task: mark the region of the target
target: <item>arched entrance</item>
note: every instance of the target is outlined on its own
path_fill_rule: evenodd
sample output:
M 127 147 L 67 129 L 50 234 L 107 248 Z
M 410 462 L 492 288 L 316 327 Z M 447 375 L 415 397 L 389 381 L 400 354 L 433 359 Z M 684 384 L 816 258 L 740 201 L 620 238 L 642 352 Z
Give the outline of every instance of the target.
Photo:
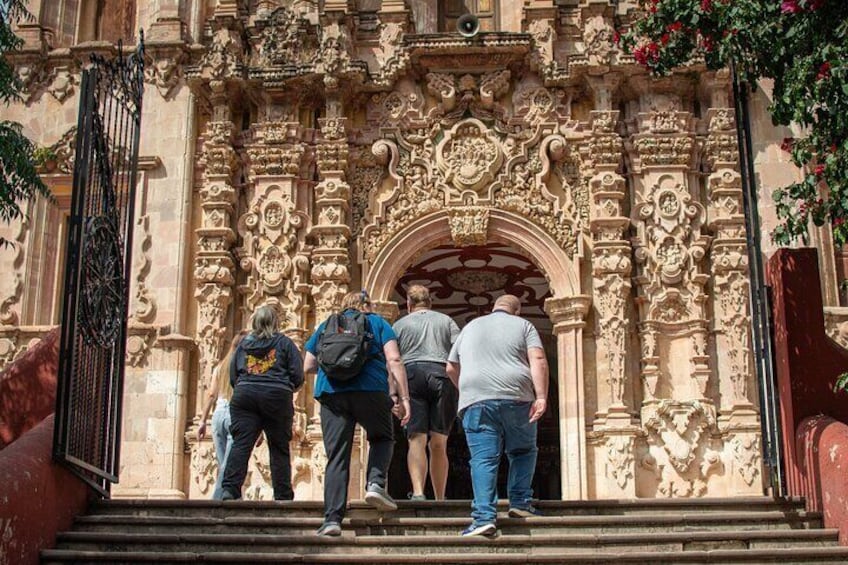
M 545 300 L 551 297 L 547 280 L 534 263 L 513 247 L 498 243 L 493 244 L 462 247 L 443 245 L 426 252 L 398 279 L 393 298 L 401 307 L 400 316 L 405 314 L 406 289 L 413 284 L 421 284 L 430 289 L 434 310 L 450 315 L 461 327 L 474 318 L 489 313 L 496 298 L 506 292 L 519 296 L 522 302 L 522 316 L 533 323 L 544 341 L 551 368 L 550 408 L 540 422 L 538 440 L 539 454 L 533 492 L 540 499 L 560 499 L 559 429 L 556 364 L 556 343 L 550 318 L 544 310 Z M 449 474 L 446 496 L 450 499 L 471 499 L 472 494 L 469 471 L 469 454 L 461 425 L 457 420 L 448 442 Z M 389 477 L 389 490 L 394 497 L 403 498 L 412 488 L 406 468 L 407 443 L 403 430 L 397 425 L 395 451 Z M 500 495 L 506 496 L 507 465 L 503 462 L 499 479 Z M 432 488 L 428 485 L 427 497 L 432 499 Z
M 534 263 L 547 281 L 551 296 L 544 301 L 544 311 L 548 317 L 555 346 L 549 348 L 552 370 L 557 379 L 550 396 L 556 396 L 559 443 L 557 453 L 559 459 L 560 497 L 564 499 L 587 499 L 586 431 L 584 409 L 583 366 L 583 328 L 591 299 L 580 292 L 579 266 L 545 231 L 517 214 L 491 208 L 465 206 L 431 213 L 407 225 L 382 245 L 372 261 L 363 262 L 363 279 L 381 313 L 391 319 L 396 319 L 399 313 L 395 295 L 396 285 L 408 270 L 427 252 L 444 245 L 461 248 L 499 243 L 514 249 Z

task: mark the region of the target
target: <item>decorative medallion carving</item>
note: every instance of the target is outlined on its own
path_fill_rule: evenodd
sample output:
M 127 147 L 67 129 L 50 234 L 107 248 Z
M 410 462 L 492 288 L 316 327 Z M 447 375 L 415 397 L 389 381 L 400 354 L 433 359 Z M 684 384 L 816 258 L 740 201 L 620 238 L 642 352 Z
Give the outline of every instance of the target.
M 459 123 L 445 133 L 444 137 L 436 149 L 437 161 L 446 181 L 450 183 L 459 190 L 479 190 L 492 181 L 503 162 L 503 157 L 497 137 L 480 120 L 470 119 Z

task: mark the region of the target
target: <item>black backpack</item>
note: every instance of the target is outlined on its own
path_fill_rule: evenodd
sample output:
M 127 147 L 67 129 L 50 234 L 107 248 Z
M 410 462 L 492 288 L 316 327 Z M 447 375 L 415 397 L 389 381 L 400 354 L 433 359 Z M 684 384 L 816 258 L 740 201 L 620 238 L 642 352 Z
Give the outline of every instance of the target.
M 328 377 L 335 381 L 342 382 L 350 381 L 359 374 L 369 357 L 368 352 L 373 335 L 369 330 L 369 325 L 366 314 L 359 311 L 354 310 L 347 313 L 343 312 L 331 315 L 319 339 L 317 350 L 317 360 L 319 365 Z

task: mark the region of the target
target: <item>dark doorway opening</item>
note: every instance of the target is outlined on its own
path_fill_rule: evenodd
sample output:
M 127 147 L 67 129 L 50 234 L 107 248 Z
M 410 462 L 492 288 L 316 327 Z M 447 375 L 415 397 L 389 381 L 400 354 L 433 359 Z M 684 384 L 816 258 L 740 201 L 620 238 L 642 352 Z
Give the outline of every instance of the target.
M 533 487 L 537 499 L 561 500 L 559 421 L 558 412 L 556 342 L 549 319 L 543 310 L 544 300 L 551 296 L 546 279 L 536 266 L 518 250 L 502 244 L 489 245 L 458 248 L 450 246 L 439 247 L 423 254 L 397 283 L 394 298 L 402 307 L 401 315 L 405 313 L 405 289 L 412 284 L 422 284 L 430 290 L 434 309 L 453 317 L 461 327 L 477 316 L 488 314 L 495 299 L 506 293 L 514 294 L 522 300 L 522 315 L 536 326 L 544 342 L 551 373 L 550 380 L 548 410 L 539 425 L 537 446 L 539 451 Z M 461 423 L 457 417 L 448 441 L 449 473 L 446 490 L 446 499 L 472 499 L 473 495 L 469 466 L 470 457 Z M 405 432 L 395 420 L 395 449 L 389 472 L 388 490 L 393 497 L 403 500 L 413 491 L 407 468 L 408 443 Z M 505 456 L 501 463 L 498 485 L 499 497 L 506 498 L 508 465 Z M 428 499 L 433 499 L 433 490 L 428 479 L 425 491 Z

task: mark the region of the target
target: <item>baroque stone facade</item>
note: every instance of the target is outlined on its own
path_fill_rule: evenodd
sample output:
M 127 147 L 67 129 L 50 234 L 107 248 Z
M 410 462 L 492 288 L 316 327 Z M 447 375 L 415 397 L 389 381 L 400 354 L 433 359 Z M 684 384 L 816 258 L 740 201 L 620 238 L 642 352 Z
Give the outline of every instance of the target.
M 469 39 L 438 31 L 437 2 L 268 0 L 216 2 L 138 2 L 138 24 L 146 30 L 148 59 L 133 272 L 121 481 L 115 496 L 209 497 L 217 467 L 210 439 L 196 440 L 197 414 L 228 341 L 259 305 L 270 304 L 279 312 L 283 330 L 300 346 L 349 288 L 367 288 L 383 316 L 397 318 L 399 281 L 429 250 L 450 248 L 458 254 L 492 244 L 504 245 L 534 263 L 549 288 L 539 327 L 551 342 L 558 427 L 554 444 L 562 499 L 759 495 L 764 486 L 757 395 L 749 336 L 748 270 L 741 183 L 728 75 L 694 68 L 661 80 L 650 79 L 612 40 L 615 19 L 626 22 L 632 3 L 541 1 L 498 3 L 498 30 Z M 114 46 L 94 42 L 50 51 L 49 31 L 30 23 L 21 30 L 27 45 L 15 61 L 27 93 L 23 103 L 3 112 L 23 123 L 36 142 L 53 147 L 58 160 L 43 171 L 60 203 L 30 202 L 26 221 L 1 230 L 17 246 L 0 250 L 0 366 L 14 359 L 58 321 L 63 215 L 67 210 L 80 67 L 89 51 L 114 52 Z M 319 415 L 309 384 L 297 395 L 293 452 L 294 488 L 298 499 L 320 499 L 324 464 Z M 463 272 L 450 281 L 484 301 L 507 279 L 508 263 Z M 255 499 L 271 496 L 267 450 L 261 448 L 252 457 L 245 497 Z M 793 175 L 788 163 L 761 162 L 764 194 Z M 783 136 L 761 122 L 755 129 L 758 145 L 777 162 L 773 141 Z M 353 474 L 361 473 L 362 441 L 358 438 Z M 772 218 L 764 197 L 764 224 Z

